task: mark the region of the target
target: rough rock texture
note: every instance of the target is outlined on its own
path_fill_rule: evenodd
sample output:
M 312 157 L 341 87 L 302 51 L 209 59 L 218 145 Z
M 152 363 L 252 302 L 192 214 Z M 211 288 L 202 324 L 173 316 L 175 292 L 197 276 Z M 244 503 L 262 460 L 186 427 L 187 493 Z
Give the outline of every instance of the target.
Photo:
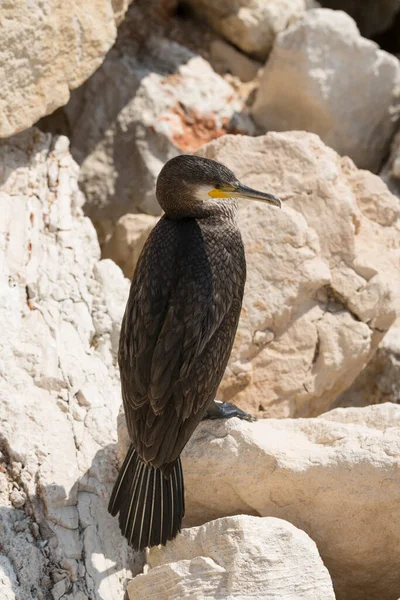
M 371 37 L 388 29 L 391 25 L 396 15 L 400 9 L 400 0 L 394 0 L 363 0 L 361 3 L 360 0 L 320 0 L 320 3 L 325 7 L 333 9 L 339 9 L 345 11 L 355 19 L 363 36 L 367 37 Z
M 148 561 L 151 568 L 146 574 L 139 575 L 129 584 L 128 591 L 131 600 L 143 599 L 166 600 L 186 598 L 234 599 L 261 598 L 265 600 L 334 600 L 335 596 L 329 574 L 321 561 L 316 545 L 306 534 L 287 522 L 273 518 L 260 518 L 243 515 L 219 519 L 199 527 L 184 530 L 175 540 L 164 548 L 150 550 Z
M 102 254 L 104 258 L 111 258 L 120 266 L 126 277 L 131 278 L 141 251 L 146 240 L 151 230 L 159 219 L 150 215 L 142 214 L 126 214 L 117 221 L 115 229 L 111 237 L 104 246 Z
M 183 465 L 186 494 L 186 526 L 203 523 L 212 519 L 231 514 L 246 513 L 282 518 L 307 532 L 316 543 L 322 558 L 332 578 L 338 600 L 397 600 L 400 588 L 400 573 L 398 567 L 400 559 L 400 526 L 398 518 L 400 499 L 399 473 L 400 467 L 400 406 L 391 403 L 364 408 L 337 409 L 315 419 L 262 420 L 252 425 L 234 418 L 224 422 L 205 422 L 200 425 L 183 453 Z
M 353 20 L 343 12 L 324 9 L 315 9 L 307 12 L 303 18 L 278 36 L 269 60 L 261 76 L 260 87 L 251 112 L 258 124 L 268 130 L 285 131 L 295 129 L 305 129 L 319 134 L 323 141 L 342 155 L 349 155 L 359 167 L 377 171 L 381 165 L 395 130 L 399 100 L 400 68 L 398 59 L 379 49 L 376 44 L 361 37 Z
M 169 159 L 182 152 L 192 152 L 205 143 L 230 131 L 254 132 L 254 125 L 248 116 L 240 114 L 244 106 L 232 86 L 216 73 L 204 59 L 178 44 L 162 38 L 151 38 L 137 55 L 137 46 L 122 34 L 120 42 L 108 55 L 102 66 L 74 97 L 66 108 L 71 127 L 71 145 L 74 156 L 81 165 L 80 183 L 88 201 L 84 210 L 93 219 L 102 244 L 112 232 L 114 223 L 125 213 L 142 212 L 159 215 L 161 210 L 155 198 L 155 181 L 162 166 Z
M 240 180 L 253 187 L 277 194 L 284 200 L 284 208 L 280 211 L 256 202 L 240 201 L 239 221 L 245 244 L 248 268 L 243 310 L 231 359 L 218 396 L 222 400 L 235 400 L 252 412 L 265 411 L 268 416 L 313 416 L 327 410 L 338 395 L 348 387 L 370 359 L 391 324 L 400 305 L 399 257 L 400 253 L 400 200 L 390 193 L 380 178 L 366 171 L 358 171 L 349 158 L 341 158 L 314 135 L 301 132 L 269 133 L 264 137 L 227 136 L 204 147 L 198 154 L 220 161 L 233 169 Z
M 71 89 L 75 88 L 87 79 L 103 61 L 105 55 L 116 39 L 116 27 L 123 17 L 128 5 L 133 0 L 100 0 L 59 2 L 59 0 L 2 2 L 1 26 L 2 42 L 0 53 L 0 79 L 2 83 L 0 93 L 0 137 L 6 137 L 29 127 L 41 117 L 52 112 L 57 108 L 67 103 Z
M 219 33 L 242 50 L 261 59 L 266 58 L 277 34 L 287 28 L 289 24 L 300 17 L 306 9 L 306 4 L 304 0 L 220 0 L 216 2 L 212 0 L 184 0 L 200 17 L 204 19 Z
M 390 154 L 380 173 L 380 177 L 384 180 L 390 190 L 400 198 L 400 131 L 394 137 L 391 146 Z
M 400 404 L 400 326 L 391 328 L 384 338 L 379 346 L 377 351 L 368 365 L 360 374 L 348 390 L 342 393 L 335 404 L 339 406 L 363 406 L 388 402 L 392 402 Z
M 119 381 L 115 359 L 120 323 L 129 286 L 118 267 L 110 261 L 99 261 L 100 252 L 93 225 L 82 214 L 83 197 L 77 186 L 78 168 L 68 152 L 68 140 L 62 137 L 55 140 L 34 128 L 0 144 L 0 196 L 2 209 L 0 215 L 0 449 L 3 454 L 0 463 L 0 532 L 2 561 L 15 595 L 22 600 L 45 598 L 76 600 L 122 600 L 125 576 L 140 571 L 119 533 L 117 522 L 107 514 L 107 501 L 115 474 L 115 422 L 120 400 Z
M 210 61 L 213 67 L 218 73 L 223 74 L 228 72 L 237 77 L 244 82 L 249 82 L 256 78 L 259 70 L 262 66 L 262 63 L 251 59 L 237 50 L 236 48 L 222 40 L 214 40 L 210 46 Z

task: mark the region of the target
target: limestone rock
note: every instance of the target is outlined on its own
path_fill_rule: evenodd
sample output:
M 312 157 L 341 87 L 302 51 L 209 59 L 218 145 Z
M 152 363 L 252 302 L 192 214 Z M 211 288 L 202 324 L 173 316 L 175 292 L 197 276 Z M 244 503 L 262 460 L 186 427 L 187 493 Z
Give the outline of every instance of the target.
M 66 137 L 54 138 L 31 129 L 0 144 L 0 195 L 2 209 L 0 213 L 0 446 L 4 460 L 0 465 L 1 523 L 1 546 L 12 568 L 10 579 L 17 597 L 30 598 L 27 590 L 36 589 L 45 597 L 92 598 L 96 600 L 121 600 L 125 576 L 140 571 L 140 565 L 121 538 L 117 522 L 107 514 L 107 502 L 116 473 L 116 440 L 115 423 L 121 399 L 115 355 L 118 343 L 119 329 L 129 285 L 116 265 L 109 260 L 99 261 L 100 251 L 93 225 L 82 213 L 83 197 L 77 186 L 78 168 L 70 156 Z
M 380 175 L 383 180 L 391 191 L 400 198 L 400 131 L 394 137 L 391 146 L 390 154 L 388 159 L 380 171 Z
M 340 395 L 335 404 L 339 406 L 363 406 L 388 402 L 392 402 L 400 404 L 400 327 L 397 326 L 390 329 L 380 344 L 377 351 L 370 362 L 348 389 Z
M 133 0 L 101 0 L 60 2 L 56 0 L 45 0 L 40 2 L 5 2 L 2 7 L 2 22 L 1 29 L 2 45 L 0 65 L 0 79 L 2 83 L 0 94 L 0 137 L 8 137 L 29 127 L 41 117 L 66 104 L 69 98 L 70 90 L 77 87 L 87 79 L 103 61 L 105 55 L 116 39 L 116 27 L 123 17 L 128 5 Z
M 342 155 L 349 155 L 359 167 L 374 171 L 378 170 L 387 152 L 396 124 L 399 101 L 400 66 L 397 58 L 379 49 L 376 44 L 361 37 L 353 20 L 343 12 L 316 8 L 305 13 L 304 17 L 277 37 L 269 60 L 263 72 L 258 93 L 252 109 L 253 115 L 258 124 L 266 130 L 285 131 L 295 129 L 303 129 L 319 134 L 322 140 Z
M 254 126 L 248 117 L 239 115 L 243 109 L 243 103 L 230 85 L 212 69 L 204 59 L 178 44 L 162 38 L 151 38 L 138 57 L 135 46 L 125 41 L 112 50 L 103 64 L 66 108 L 71 124 L 71 143 L 74 156 L 82 166 L 80 182 L 87 199 L 85 210 L 95 224 L 102 243 L 109 237 L 118 218 L 127 213 L 144 212 L 158 215 L 161 210 L 155 198 L 155 181 L 165 161 L 180 153 L 193 151 L 205 143 L 230 131 L 252 132 Z
M 301 16 L 306 9 L 305 0 L 221 0 L 217 3 L 213 0 L 184 0 L 201 18 L 206 20 L 216 31 L 242 50 L 260 59 L 266 58 L 277 34 L 287 28 L 289 24 Z
M 243 82 L 248 82 L 254 79 L 257 75 L 259 70 L 263 65 L 259 62 L 251 59 L 237 50 L 236 48 L 220 39 L 217 39 L 212 42 L 210 46 L 210 61 L 214 69 L 219 73 L 224 74 L 228 72 L 237 77 Z
M 133 273 L 141 251 L 150 232 L 159 219 L 150 215 L 142 214 L 126 214 L 117 221 L 115 229 L 111 237 L 103 247 L 103 257 L 112 259 L 120 266 L 126 277 L 132 278 Z
M 400 303 L 400 279 L 398 265 L 400 250 L 399 220 L 400 200 L 390 193 L 380 178 L 366 171 L 358 171 L 349 158 L 341 158 L 314 135 L 301 132 L 269 133 L 263 137 L 227 136 L 205 146 L 198 154 L 223 162 L 234 171 L 240 180 L 253 187 L 277 194 L 285 201 L 282 211 L 255 202 L 239 201 L 239 225 L 242 231 L 247 257 L 247 280 L 241 319 L 230 361 L 217 399 L 237 402 L 251 412 L 276 416 L 314 416 L 328 409 L 342 391 L 348 388 L 370 359 L 394 319 Z
M 391 25 L 396 15 L 400 9 L 400 0 L 381 0 L 377 3 L 376 0 L 364 0 L 361 2 L 358 0 L 320 0 L 321 4 L 325 7 L 333 9 L 337 9 L 345 11 L 355 19 L 360 30 L 363 36 L 367 37 L 371 37 L 388 29 Z
M 1 596 L 3 600 L 15 600 L 15 595 L 12 589 L 16 589 L 19 586 L 14 572 L 11 564 L 7 557 L 0 555 L 0 588 Z
M 306 534 L 287 522 L 273 518 L 260 518 L 243 515 L 219 519 L 199 527 L 184 530 L 175 540 L 164 548 L 155 548 L 150 551 L 148 559 L 151 569 L 145 574 L 139 575 L 127 586 L 130 600 L 141 598 L 170 600 L 184 598 L 240 599 L 261 598 L 265 600 L 313 600 L 317 598 L 331 600 L 335 598 L 330 577 L 320 558 L 315 544 Z
M 262 420 L 252 424 L 234 419 L 223 422 L 204 422 L 198 427 L 183 453 L 183 465 L 186 495 L 186 526 L 197 525 L 222 516 L 244 513 L 285 519 L 306 532 L 316 542 L 321 556 L 332 578 L 338 600 L 396 600 L 400 587 L 400 574 L 397 566 L 400 560 L 399 521 L 394 516 L 399 513 L 400 495 L 398 476 L 400 465 L 400 406 L 389 403 L 365 408 L 337 409 L 315 419 Z

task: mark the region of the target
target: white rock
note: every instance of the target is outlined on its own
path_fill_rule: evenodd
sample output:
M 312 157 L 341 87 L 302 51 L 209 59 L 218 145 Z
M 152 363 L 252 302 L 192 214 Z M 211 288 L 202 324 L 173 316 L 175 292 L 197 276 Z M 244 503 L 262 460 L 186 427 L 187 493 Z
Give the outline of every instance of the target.
M 362 34 L 366 37 L 371 37 L 388 29 L 391 25 L 395 16 L 400 9 L 400 0 L 385 0 L 377 2 L 376 0 L 363 0 L 363 3 L 358 0 L 323 0 L 322 3 L 324 7 L 344 10 L 350 14 L 357 22 Z
M 381 177 L 393 193 L 400 197 L 400 133 L 398 132 L 394 137 L 391 146 L 389 158 L 383 166 L 380 172 Z
M 120 266 L 126 277 L 131 278 L 141 251 L 150 232 L 159 219 L 150 215 L 142 214 L 126 214 L 119 219 L 116 224 L 115 229 L 111 237 L 103 247 L 103 257 L 112 259 Z
M 77 186 L 78 169 L 69 154 L 67 139 L 56 140 L 33 129 L 0 144 L 0 192 L 2 209 L 0 213 L 0 351 L 0 427 L 2 443 L 7 450 L 9 488 L 0 521 L 6 523 L 1 542 L 18 578 L 17 596 L 29 598 L 26 591 L 35 585 L 57 597 L 80 590 L 95 600 L 121 600 L 125 577 L 139 570 L 119 532 L 118 523 L 107 514 L 107 503 L 115 473 L 116 417 L 121 400 L 115 354 L 121 319 L 130 284 L 112 261 L 99 261 L 100 252 L 94 228 L 81 211 L 82 198 Z M 10 501 L 22 505 L 22 493 L 28 498 L 23 508 L 31 506 L 30 524 L 39 536 L 37 545 L 30 534 L 23 542 L 15 538 L 13 514 L 26 515 L 19 511 L 10 512 Z M 110 329 L 99 331 L 94 325 L 107 317 Z M 76 565 L 77 581 L 71 582 L 70 560 Z M 11 492 L 14 481 L 21 493 Z
M 265 58 L 270 50 L 277 34 L 285 29 L 292 22 L 301 16 L 307 8 L 304 0 L 220 0 L 216 2 L 212 0 L 185 0 L 200 17 L 204 19 L 219 33 L 242 50 L 259 58 Z
M 18 589 L 18 582 L 10 560 L 6 556 L 0 555 L 0 592 L 2 600 L 15 600 L 16 597 L 14 592 Z
M 366 168 L 374 171 L 379 168 L 388 150 L 388 146 L 395 130 L 399 100 L 400 68 L 398 59 L 382 50 L 374 43 L 361 37 L 353 20 L 343 12 L 324 9 L 317 9 L 306 12 L 303 18 L 277 37 L 269 60 L 263 72 L 258 93 L 252 111 L 256 122 L 266 130 L 285 131 L 295 129 L 302 129 L 318 133 L 324 142 L 341 154 L 350 156 L 360 168 Z
M 71 89 L 75 88 L 85 81 L 101 63 L 115 40 L 117 23 L 121 21 L 131 0 L 92 0 L 88 2 L 73 0 L 66 3 L 55 0 L 44 0 L 40 2 L 5 2 L 2 7 L 0 78 L 2 85 L 0 91 L 0 137 L 7 137 L 29 127 L 44 115 L 48 114 L 67 103 Z
M 72 127 L 71 146 L 75 157 L 82 165 L 80 182 L 87 199 L 85 210 L 96 226 L 102 244 L 109 237 L 117 220 L 126 213 L 142 212 L 158 215 L 162 212 L 155 198 L 155 181 L 164 163 L 175 155 L 195 150 L 205 143 L 230 131 L 254 132 L 254 125 L 248 116 L 239 114 L 244 110 L 244 105 L 231 85 L 215 72 L 205 60 L 178 44 L 165 39 L 151 37 L 138 57 L 133 42 L 125 42 L 111 51 L 98 71 L 72 99 L 66 109 Z
M 242 599 L 259 598 L 266 600 L 313 600 L 317 598 L 331 600 L 335 598 L 330 577 L 320 558 L 315 544 L 306 534 L 287 522 L 273 518 L 260 518 L 243 515 L 219 519 L 199 527 L 184 529 L 178 537 L 164 548 L 150 550 L 148 559 L 151 569 L 145 574 L 136 576 L 127 588 L 131 600 L 141 598 L 170 600 L 184 598 Z
M 33 543 L 31 532 L 33 523 L 25 513 L 14 508 L 10 501 L 10 495 L 13 485 L 11 474 L 12 469 L 9 464 L 8 469 L 0 470 L 0 535 L 1 543 L 0 566 L 0 598 L 6 600 L 32 598 L 32 590 L 50 591 L 51 585 L 50 579 L 46 575 L 46 566 L 47 560 L 46 556 L 38 544 Z M 3 461 L 2 467 L 7 466 L 7 461 Z
M 214 69 L 219 73 L 224 74 L 228 72 L 237 77 L 244 82 L 248 82 L 254 79 L 257 75 L 259 70 L 263 65 L 259 62 L 251 59 L 237 50 L 235 47 L 219 39 L 215 39 L 210 45 L 210 61 Z
M 399 259 L 400 255 L 400 200 L 390 194 L 380 178 L 365 171 L 359 171 L 348 158 L 341 158 L 332 150 L 324 146 L 317 136 L 301 132 L 271 133 L 263 137 L 226 136 L 204 147 L 198 154 L 226 163 L 246 185 L 277 194 L 285 201 L 282 211 L 254 202 L 240 201 L 239 221 L 245 244 L 248 268 L 243 309 L 232 355 L 217 399 L 238 402 L 253 413 L 266 411 L 269 416 L 314 416 L 328 409 L 342 391 L 348 388 L 372 356 L 384 334 L 393 322 L 400 305 Z
M 396 598 L 400 587 L 400 576 L 397 567 L 400 560 L 400 522 L 393 516 L 399 513 L 400 491 L 398 476 L 400 465 L 400 406 L 389 403 L 366 408 L 338 409 L 314 419 L 262 420 L 252 424 L 234 419 L 223 422 L 203 422 L 198 428 L 183 453 L 183 466 L 186 494 L 186 526 L 197 525 L 228 514 L 248 513 L 285 519 L 306 532 L 316 543 L 322 558 L 333 580 L 337 597 L 355 600 Z
M 380 344 L 377 351 L 367 366 L 360 374 L 349 388 L 338 397 L 336 404 L 340 406 L 366 406 L 372 404 L 378 404 L 386 402 L 392 402 L 400 404 L 400 326 L 393 326 L 386 335 Z

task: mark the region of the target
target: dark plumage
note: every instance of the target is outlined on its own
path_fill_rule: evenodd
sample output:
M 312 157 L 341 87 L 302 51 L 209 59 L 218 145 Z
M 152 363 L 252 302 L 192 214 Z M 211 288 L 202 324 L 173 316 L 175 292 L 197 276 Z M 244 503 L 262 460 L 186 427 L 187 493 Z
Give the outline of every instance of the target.
M 121 330 L 119 356 L 123 400 L 128 429 L 132 444 L 120 472 L 110 500 L 109 509 L 114 516 L 118 511 L 121 530 L 135 550 L 165 542 L 180 532 L 184 509 L 184 489 L 180 454 L 199 423 L 210 409 L 213 417 L 248 416 L 232 406 L 212 405 L 231 351 L 240 315 L 246 274 L 246 267 L 242 239 L 236 223 L 236 196 L 260 199 L 279 206 L 279 200 L 241 185 L 232 171 L 217 162 L 193 156 L 179 156 L 166 163 L 159 176 L 157 184 L 157 198 L 165 213 L 151 233 L 143 249 L 134 274 Z

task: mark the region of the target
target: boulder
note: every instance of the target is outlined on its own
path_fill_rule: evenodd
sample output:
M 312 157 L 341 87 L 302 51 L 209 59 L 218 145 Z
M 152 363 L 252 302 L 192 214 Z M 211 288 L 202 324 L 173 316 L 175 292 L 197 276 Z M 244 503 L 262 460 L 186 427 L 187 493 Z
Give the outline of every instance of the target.
M 69 154 L 67 137 L 54 138 L 31 129 L 0 144 L 0 195 L 2 209 L 0 213 L 0 442 L 0 526 L 1 552 L 7 556 L 6 574 L 19 598 L 43 597 L 104 600 L 120 600 L 124 593 L 124 578 L 140 571 L 141 563 L 131 552 L 120 535 L 118 524 L 107 512 L 107 503 L 116 474 L 116 417 L 121 400 L 116 355 L 120 324 L 130 284 L 112 261 L 100 261 L 100 251 L 94 228 L 82 212 L 83 197 L 77 188 L 78 168 Z
M 400 323 L 391 328 L 380 344 L 377 351 L 367 366 L 360 374 L 349 388 L 340 395 L 335 404 L 339 406 L 364 406 L 389 402 L 400 403 Z
M 360 0 L 320 0 L 320 3 L 327 8 L 343 10 L 349 14 L 355 19 L 360 30 L 363 36 L 368 37 L 372 37 L 387 30 L 391 26 L 396 15 L 400 9 L 400 0 L 381 0 L 377 3 L 376 0 L 364 0 L 360 4 Z
M 135 267 L 144 244 L 150 232 L 159 219 L 150 215 L 142 214 L 126 214 L 117 221 L 115 228 L 111 237 L 103 247 L 102 258 L 110 258 L 119 265 L 126 277 L 132 278 Z
M 397 132 L 393 139 L 391 146 L 389 157 L 383 166 L 379 174 L 388 187 L 396 196 L 400 197 L 400 132 Z
M 306 9 L 306 0 L 221 0 L 217 3 L 213 0 L 184 0 L 201 19 L 205 19 L 210 26 L 229 41 L 246 53 L 250 54 L 259 59 L 265 59 L 270 51 L 277 34 L 287 28 L 289 24 L 299 18 Z
M 181 45 L 164 38 L 150 37 L 141 49 L 122 32 L 121 39 L 95 74 L 71 100 L 66 109 L 71 129 L 71 147 L 75 158 L 81 165 L 80 184 L 88 200 L 84 210 L 93 220 L 102 244 L 111 235 L 116 221 L 126 213 L 142 212 L 158 215 L 162 212 L 155 198 L 155 181 L 164 163 L 177 154 L 192 152 L 205 143 L 230 131 L 254 132 L 254 125 L 248 116 L 241 114 L 245 105 L 231 85 L 215 72 L 205 60 Z
M 215 39 L 210 45 L 210 62 L 215 70 L 221 74 L 231 73 L 233 76 L 237 77 L 243 82 L 250 82 L 256 78 L 259 70 L 262 66 L 262 63 L 251 59 L 237 50 L 235 47 L 219 39 Z
M 2 8 L 2 50 L 0 64 L 0 79 L 2 83 L 0 94 L 0 137 L 8 137 L 29 127 L 41 117 L 66 104 L 69 98 L 70 90 L 80 85 L 95 71 L 116 39 L 117 24 L 121 21 L 131 0 L 101 0 L 60 2 L 56 0 L 44 0 L 40 2 L 6 2 Z
M 239 599 L 261 598 L 265 600 L 309 600 L 321 599 L 334 600 L 335 596 L 329 574 L 322 562 L 315 544 L 306 534 L 289 523 L 275 518 L 261 518 L 241 515 L 219 519 L 201 526 L 183 530 L 179 536 L 165 547 L 152 549 L 148 556 L 150 568 L 145 574 L 136 576 L 128 587 L 129 599 L 134 600 L 140 598 L 169 600 L 182 598 Z
M 197 525 L 223 516 L 243 513 L 284 519 L 306 532 L 316 543 L 323 561 L 330 573 L 338 600 L 396 600 L 400 589 L 400 575 L 398 567 L 400 559 L 400 524 L 397 518 L 400 502 L 399 472 L 400 466 L 400 406 L 389 403 L 365 408 L 340 408 L 314 419 L 300 419 L 262 420 L 252 424 L 234 419 L 219 422 L 207 421 L 200 424 L 182 455 L 186 494 L 186 526 Z
M 302 132 L 268 133 L 264 137 L 226 136 L 205 146 L 197 153 L 227 164 L 246 185 L 277 194 L 285 201 L 282 211 L 255 202 L 239 201 L 239 221 L 247 255 L 247 281 L 240 323 L 229 365 L 218 394 L 218 399 L 237 402 L 251 413 L 272 416 L 314 416 L 328 410 L 339 394 L 349 387 L 371 358 L 393 321 L 400 304 L 400 277 L 399 273 L 400 239 L 398 231 L 400 200 L 390 193 L 380 178 L 368 172 L 358 170 L 349 158 L 341 158 L 315 135 Z
M 261 78 L 259 90 L 252 109 L 252 113 L 257 123 L 265 130 L 285 131 L 295 129 L 302 129 L 319 134 L 322 140 L 342 155 L 349 155 L 359 167 L 377 171 L 386 155 L 398 118 L 400 72 L 399 62 L 397 58 L 381 50 L 375 43 L 361 37 L 353 19 L 343 12 L 316 8 L 305 13 L 304 17 L 278 36 Z

